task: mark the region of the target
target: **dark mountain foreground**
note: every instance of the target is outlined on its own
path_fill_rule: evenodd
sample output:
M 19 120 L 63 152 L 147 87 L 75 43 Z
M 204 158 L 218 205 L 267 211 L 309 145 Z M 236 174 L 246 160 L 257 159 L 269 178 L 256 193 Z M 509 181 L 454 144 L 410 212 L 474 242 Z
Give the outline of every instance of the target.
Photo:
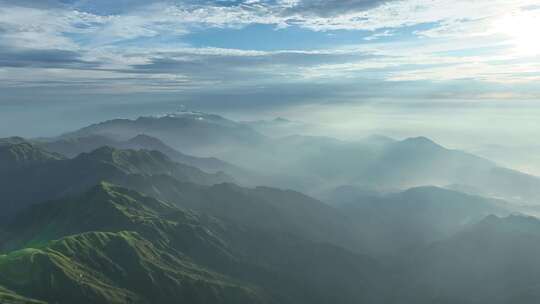
M 52 303 L 170 303 L 179 301 L 193 303 L 354 303 L 370 301 L 379 269 L 376 262 L 369 258 L 351 253 L 338 247 L 312 242 L 287 235 L 249 229 L 214 218 L 185 211 L 130 190 L 103 183 L 78 197 L 36 205 L 20 215 L 7 229 L 3 244 L 5 255 L 0 256 L 0 285 L 12 291 L 13 297 L 29 297 Z

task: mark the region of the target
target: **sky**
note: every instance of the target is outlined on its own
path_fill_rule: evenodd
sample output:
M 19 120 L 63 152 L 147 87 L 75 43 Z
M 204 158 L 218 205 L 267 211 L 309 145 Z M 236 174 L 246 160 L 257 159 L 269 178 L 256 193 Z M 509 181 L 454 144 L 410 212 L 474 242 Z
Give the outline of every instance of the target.
M 522 146 L 537 144 L 540 108 L 540 0 L 188 0 L 180 1 L 148 0 L 15 0 L 0 0 L 0 135 L 49 136 L 105 119 L 162 113 L 184 108 L 220 113 L 239 119 L 262 119 L 276 116 L 321 123 L 345 137 L 374 132 L 397 136 L 428 135 L 447 144 L 460 147 L 472 142 L 488 145 L 511 141 Z

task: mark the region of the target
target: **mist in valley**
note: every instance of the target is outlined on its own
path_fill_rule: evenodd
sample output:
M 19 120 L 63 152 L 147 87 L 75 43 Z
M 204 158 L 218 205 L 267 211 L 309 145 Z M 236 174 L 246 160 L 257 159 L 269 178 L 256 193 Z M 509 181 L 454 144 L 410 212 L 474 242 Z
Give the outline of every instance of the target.
M 213 304 L 396 304 L 400 303 L 531 304 L 540 302 L 540 85 L 539 5 L 536 0 L 502 1 L 477 0 L 329 1 L 295 0 L 181 1 L 0 1 L 0 304 L 137 304 L 172 303 Z

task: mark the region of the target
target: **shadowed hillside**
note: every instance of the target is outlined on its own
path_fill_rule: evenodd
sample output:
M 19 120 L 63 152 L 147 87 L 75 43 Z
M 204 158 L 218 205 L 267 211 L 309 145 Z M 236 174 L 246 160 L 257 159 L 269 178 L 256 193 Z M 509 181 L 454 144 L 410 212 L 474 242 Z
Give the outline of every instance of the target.
M 80 197 L 38 205 L 20 215 L 8 229 L 9 235 L 16 236 L 3 241 L 4 249 L 10 248 L 5 255 L 0 256 L 0 283 L 19 293 L 48 301 L 62 303 L 140 303 L 169 302 L 174 299 L 194 303 L 324 303 L 332 302 L 355 303 L 369 299 L 377 263 L 368 258 L 353 254 L 334 246 L 314 243 L 290 236 L 245 228 L 209 217 L 187 212 L 129 190 L 102 183 Z M 31 221 L 39 213 L 39 222 Z M 332 292 L 339 287 L 340 293 Z
M 180 181 L 187 181 L 204 184 L 211 184 L 232 181 L 230 177 L 222 173 L 212 174 L 205 173 L 196 168 L 181 164 L 175 163 L 163 154 L 156 151 L 149 151 L 119 150 L 108 147 L 103 147 L 88 153 L 84 153 L 73 159 L 66 159 L 48 158 L 44 161 L 32 161 L 26 166 L 13 169 L 6 169 L 0 170 L 0 182 L 5 186 L 0 189 L 0 194 L 3 199 L 2 205 L 4 210 L 0 217 L 6 218 L 33 204 L 86 190 L 102 180 L 122 183 L 122 182 L 135 176 L 147 177 L 154 175 L 169 175 Z M 40 148 L 27 144 L 22 144 L 30 150 L 23 155 L 42 155 Z M 6 163 L 12 163 L 9 159 Z

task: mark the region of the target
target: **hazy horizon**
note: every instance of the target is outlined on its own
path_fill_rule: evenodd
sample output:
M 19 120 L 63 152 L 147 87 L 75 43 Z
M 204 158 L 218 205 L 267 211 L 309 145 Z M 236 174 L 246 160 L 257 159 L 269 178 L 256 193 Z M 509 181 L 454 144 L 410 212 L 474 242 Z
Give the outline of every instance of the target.
M 2 1 L 0 7 L 0 136 L 19 135 L 27 137 L 53 136 L 93 123 L 115 118 L 130 118 L 175 111 L 183 105 L 190 109 L 219 114 L 238 120 L 255 120 L 282 117 L 322 126 L 314 134 L 353 140 L 371 133 L 397 137 L 426 136 L 451 147 L 484 152 L 503 161 L 502 153 L 491 153 L 487 147 L 500 146 L 510 149 L 531 149 L 537 146 L 538 115 L 540 111 L 540 41 L 535 31 L 540 25 L 540 7 L 536 0 L 502 1 L 391 1 L 373 0 L 351 1 L 170 1 L 123 1 L 111 3 L 104 1 Z M 538 165 L 522 165 L 520 169 L 537 173 Z M 28 17 L 32 19 L 32 26 L 26 25 Z
M 540 295 L 540 0 L 0 0 L 0 304 L 354 304 L 451 303 L 474 304 L 538 304 Z

